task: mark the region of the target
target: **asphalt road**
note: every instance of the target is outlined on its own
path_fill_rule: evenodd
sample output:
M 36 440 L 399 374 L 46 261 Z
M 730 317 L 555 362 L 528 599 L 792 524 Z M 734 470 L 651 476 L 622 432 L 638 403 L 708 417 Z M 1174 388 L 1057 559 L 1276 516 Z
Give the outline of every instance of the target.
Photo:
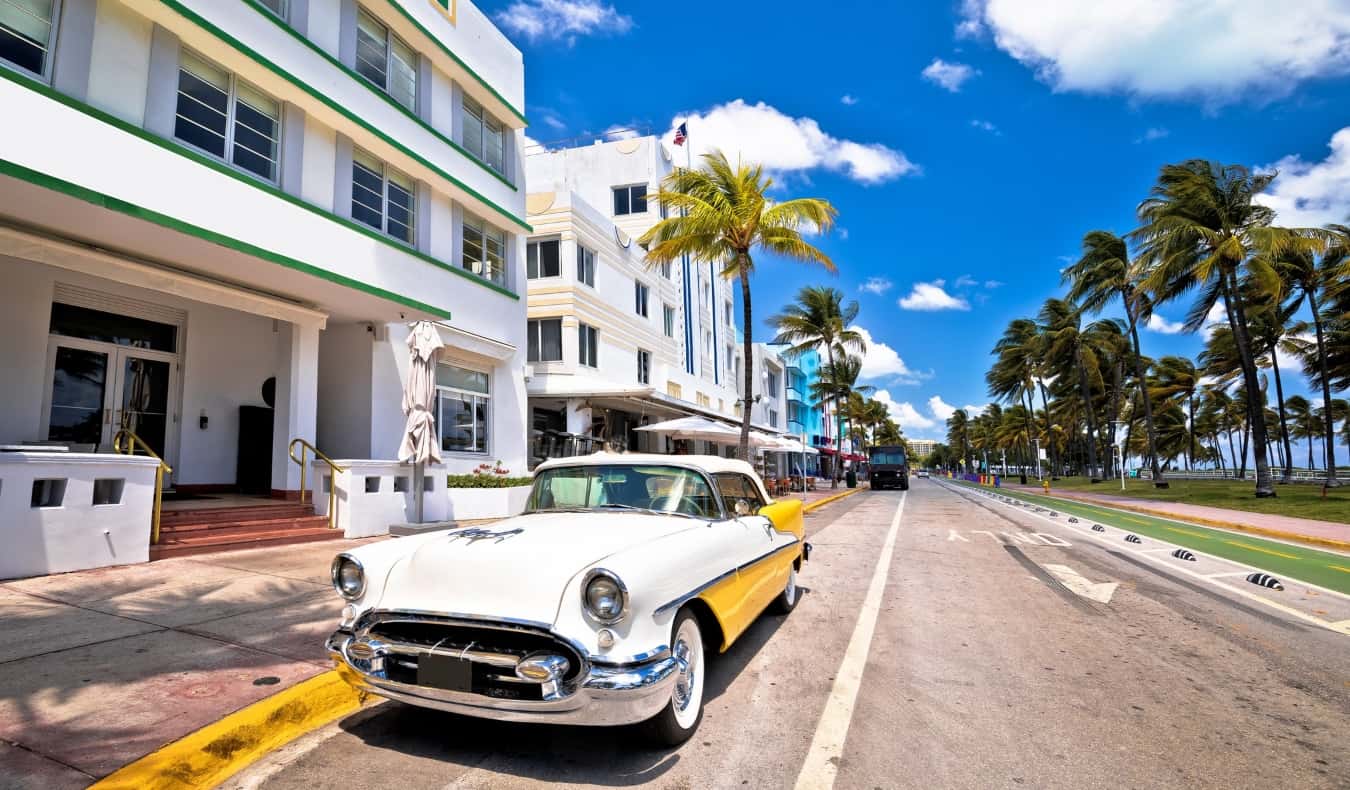
M 1133 545 L 1109 522 L 1096 534 L 1083 519 L 1077 524 L 936 481 L 916 480 L 908 494 L 864 492 L 807 517 L 816 553 L 799 580 L 810 592 L 788 618 L 766 616 L 710 668 L 706 716 L 696 738 L 675 751 L 651 751 L 628 731 L 500 724 L 383 703 L 300 740 L 234 779 L 227 787 L 307 788 L 404 787 L 522 788 L 558 784 L 581 787 L 734 788 L 1260 787 L 1343 788 L 1350 786 L 1350 637 L 1335 628 L 1350 624 L 1350 597 L 1285 579 L 1284 592 L 1247 584 L 1245 568 L 1205 555 L 1186 562 L 1153 537 Z

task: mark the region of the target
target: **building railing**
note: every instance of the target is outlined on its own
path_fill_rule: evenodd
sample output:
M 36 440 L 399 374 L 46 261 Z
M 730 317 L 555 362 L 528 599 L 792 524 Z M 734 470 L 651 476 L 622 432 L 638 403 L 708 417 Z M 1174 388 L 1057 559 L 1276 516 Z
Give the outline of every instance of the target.
M 172 474 L 172 468 L 143 440 L 129 429 L 123 428 L 115 436 L 113 442 L 114 453 L 128 455 L 134 455 L 139 450 L 157 461 L 154 490 L 150 541 L 151 545 L 159 544 L 163 485 L 164 474 Z
M 289 446 L 289 457 L 300 466 L 301 476 L 300 503 L 305 505 L 308 492 L 307 481 L 307 454 L 312 453 L 314 457 L 323 462 L 329 467 L 330 473 L 328 516 L 330 529 L 337 529 L 337 511 L 336 506 L 337 496 L 336 474 L 346 470 L 320 451 L 309 442 L 301 438 L 294 438 Z M 296 456 L 296 447 L 300 446 L 300 457 Z

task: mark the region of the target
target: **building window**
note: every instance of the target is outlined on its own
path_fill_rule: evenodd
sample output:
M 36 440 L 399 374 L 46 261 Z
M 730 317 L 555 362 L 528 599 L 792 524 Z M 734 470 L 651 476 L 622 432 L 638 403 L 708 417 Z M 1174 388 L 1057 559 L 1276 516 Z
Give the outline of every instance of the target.
M 701 303 L 701 307 L 705 307 L 712 311 L 713 309 L 711 284 L 706 281 L 701 281 L 701 295 L 702 299 Z
M 647 184 L 618 187 L 613 188 L 614 204 L 614 215 L 618 216 L 642 213 L 647 213 Z
M 390 32 L 388 28 L 363 9 L 359 9 L 357 23 L 357 40 L 355 70 L 407 109 L 415 111 L 417 86 L 417 55 L 410 47 Z
M 489 373 L 443 363 L 436 367 L 436 385 L 438 398 L 437 425 L 443 450 L 453 452 L 485 453 L 489 452 L 490 401 Z
M 766 391 L 765 396 L 771 398 L 776 398 L 778 390 L 778 374 L 772 371 L 766 371 Z
M 647 285 L 635 281 L 635 309 L 637 314 L 643 317 L 648 317 L 649 289 Z
M 354 148 L 352 156 L 352 218 L 411 245 L 414 240 L 414 225 L 416 213 L 416 189 L 411 178 L 397 171 L 365 152 Z
M 598 333 L 595 328 L 584 324 L 580 324 L 578 330 L 579 364 L 594 368 L 598 367 Z
M 503 284 L 505 279 L 505 234 L 481 220 L 466 216 L 462 228 L 463 240 L 462 267 L 497 284 Z
M 288 15 L 288 0 L 259 0 L 262 5 L 271 11 L 283 20 L 286 20 Z
M 734 345 L 729 344 L 726 348 L 726 369 L 731 372 L 734 368 L 735 359 L 734 350 Z
M 668 304 L 663 306 L 663 324 L 665 337 L 675 337 L 675 319 L 676 315 L 675 308 Z
M 651 352 L 640 349 L 637 352 L 637 376 L 639 384 L 650 384 L 651 358 Z
M 527 362 L 557 362 L 562 360 L 561 325 L 561 318 L 529 320 L 527 326 L 528 332 Z
M 661 273 L 664 279 L 671 280 L 672 278 L 672 264 L 668 262 L 663 262 L 660 266 Z
M 499 173 L 504 173 L 504 127 L 479 104 L 466 96 L 463 100 L 464 117 L 463 122 L 463 146 L 474 156 Z
M 595 253 L 579 244 L 577 246 L 577 280 L 591 287 L 595 287 Z
M 734 325 L 733 316 L 733 307 L 732 302 L 729 301 L 725 303 L 725 324 L 728 328 Z
M 705 329 L 703 333 L 705 354 L 706 358 L 711 358 L 713 354 L 713 341 L 711 332 Z
M 527 246 L 527 279 L 535 279 L 560 276 L 560 242 L 556 240 L 545 240 L 547 241 L 529 242 Z
M 278 102 L 189 52 L 183 51 L 180 61 L 174 137 L 270 181 L 276 181 L 279 144 L 280 106 Z M 1 9 L 14 0 L 0 0 Z
M 768 413 L 769 421 L 769 425 L 772 427 L 778 427 L 778 411 L 770 409 Z
M 50 63 L 50 55 L 55 24 L 56 0 L 0 0 L 0 59 L 31 73 L 41 76 L 46 76 Z

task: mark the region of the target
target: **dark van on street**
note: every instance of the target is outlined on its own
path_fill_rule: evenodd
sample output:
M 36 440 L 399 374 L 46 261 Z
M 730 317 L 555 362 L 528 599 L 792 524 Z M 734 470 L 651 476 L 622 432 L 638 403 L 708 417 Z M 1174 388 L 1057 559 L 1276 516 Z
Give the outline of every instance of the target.
M 874 489 L 897 488 L 901 490 L 909 490 L 909 468 L 904 446 L 883 445 L 871 447 L 869 451 L 869 469 L 870 487 Z

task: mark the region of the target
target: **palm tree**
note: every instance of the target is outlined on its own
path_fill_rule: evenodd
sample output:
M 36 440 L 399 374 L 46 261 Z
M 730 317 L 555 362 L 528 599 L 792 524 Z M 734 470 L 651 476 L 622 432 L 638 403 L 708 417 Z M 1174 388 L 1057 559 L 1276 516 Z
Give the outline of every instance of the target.
M 956 409 L 946 422 L 947 428 L 947 443 L 958 455 L 963 465 L 963 471 L 969 472 L 971 464 L 970 455 L 970 419 L 968 413 L 963 409 Z
M 1327 346 L 1324 330 L 1323 306 L 1318 301 L 1328 290 L 1338 288 L 1349 272 L 1341 270 L 1350 266 L 1350 228 L 1343 225 L 1331 225 L 1326 229 L 1331 235 L 1331 242 L 1327 247 L 1319 263 L 1311 250 L 1290 248 L 1275 257 L 1274 264 L 1285 286 L 1289 299 L 1284 308 L 1292 315 L 1306 303 L 1312 315 L 1315 332 L 1315 353 L 1316 379 L 1320 382 L 1324 404 L 1331 401 L 1331 381 L 1328 372 Z M 1334 457 L 1335 437 L 1334 425 L 1328 412 L 1324 425 L 1326 450 L 1328 454 L 1326 486 L 1338 487 Z
M 1195 399 L 1200 377 L 1195 365 L 1189 358 L 1178 356 L 1164 356 L 1158 360 L 1155 366 L 1157 373 L 1157 386 L 1152 389 L 1152 394 L 1161 399 L 1181 398 L 1186 402 L 1187 420 L 1191 427 L 1187 453 L 1187 469 L 1193 464 L 1196 453 L 1195 444 Z
M 835 362 L 835 349 L 843 349 L 845 353 L 865 354 L 866 348 L 862 335 L 850 327 L 860 311 L 856 300 L 844 304 L 844 294 L 833 287 L 807 286 L 799 291 L 795 303 L 785 306 L 781 312 L 771 317 L 767 322 L 777 331 L 773 344 L 788 346 L 782 354 L 792 361 L 811 351 L 824 352 L 827 361 L 822 370 L 832 368 Z M 835 436 L 842 436 L 842 418 L 839 401 L 835 401 L 834 409 L 839 429 Z M 832 489 L 838 486 L 840 464 L 836 463 L 832 475 Z
M 1081 329 L 1082 312 L 1072 301 L 1052 298 L 1044 302 L 1038 317 L 1046 339 L 1046 358 L 1057 371 L 1057 380 L 1068 381 L 1076 371 L 1083 416 L 1089 439 L 1086 444 L 1088 475 L 1092 484 L 1101 482 L 1097 460 L 1096 444 L 1095 409 L 1089 375 L 1099 374 L 1097 356 Z M 1059 420 L 1061 424 L 1077 425 L 1077 420 Z
M 1319 435 L 1321 431 L 1315 412 L 1308 400 L 1301 395 L 1294 395 L 1286 400 L 1286 408 L 1292 424 L 1292 433 L 1294 437 L 1308 442 L 1308 470 L 1314 469 L 1313 439 Z
M 1150 305 L 1137 286 L 1138 266 L 1131 262 L 1127 245 L 1124 239 L 1107 231 L 1097 230 L 1087 233 L 1083 240 L 1083 256 L 1062 272 L 1062 281 L 1072 284 L 1066 298 L 1082 303 L 1084 310 L 1097 314 L 1115 298 L 1120 300 L 1126 314 L 1127 329 L 1132 344 L 1135 374 L 1143 406 L 1148 448 L 1155 488 L 1168 488 L 1156 452 L 1156 431 L 1153 421 L 1152 399 L 1144 383 L 1146 377 L 1137 327 L 1138 321 L 1147 319 L 1151 313 Z
M 1192 305 L 1185 325 L 1193 332 L 1202 325 L 1211 308 L 1222 298 L 1238 351 L 1244 385 L 1253 406 L 1249 418 L 1255 445 L 1263 449 L 1268 442 L 1264 413 L 1257 400 L 1260 393 L 1253 343 L 1248 330 L 1247 306 L 1239 287 L 1239 278 L 1244 274 L 1276 291 L 1279 279 L 1264 256 L 1278 254 L 1287 244 L 1288 233 L 1271 227 L 1274 210 L 1253 201 L 1275 179 L 1275 173 L 1253 173 L 1245 167 L 1192 160 L 1163 167 L 1152 193 L 1137 209 L 1141 225 L 1130 237 L 1141 245 L 1141 256 L 1148 269 L 1140 284 L 1156 303 L 1171 301 L 1196 288 L 1201 294 Z M 1274 497 L 1276 493 L 1264 451 L 1255 453 L 1257 477 L 1255 491 L 1256 497 Z
M 1025 429 L 1022 434 L 1026 443 L 1026 457 L 1033 457 L 1031 442 L 1036 436 L 1031 422 L 1034 418 L 1034 400 L 1041 342 L 1037 325 L 1032 319 L 1021 318 L 1011 321 L 994 348 L 995 362 L 986 375 L 989 396 L 1009 402 L 1015 400 L 1021 409 L 1020 414 L 1026 421 Z
M 843 455 L 844 420 L 850 417 L 849 402 L 854 395 L 868 394 L 873 391 L 873 387 L 857 383 L 862 368 L 862 358 L 849 354 L 843 346 L 836 346 L 831 352 L 831 361 L 819 368 L 818 379 L 809 386 L 818 407 L 832 401 L 836 404 L 836 415 L 839 427 L 839 443 L 836 449 L 838 461 L 834 465 L 835 487 L 842 469 Z
M 829 202 L 816 198 L 798 198 L 775 203 L 766 196 L 773 183 L 760 166 L 732 165 L 720 150 L 702 156 L 702 169 L 678 169 L 664 178 L 656 198 L 662 205 L 679 213 L 657 223 L 638 241 L 647 248 L 646 261 L 649 266 L 667 265 L 683 258 L 719 265 L 722 278 L 739 278 L 743 308 L 743 355 L 745 360 L 739 450 L 741 458 L 748 460 L 754 377 L 750 277 L 755 268 L 752 253 L 761 251 L 793 260 L 817 264 L 832 272 L 837 270 L 829 256 L 803 238 L 803 231 L 828 231 L 833 225 L 837 212 Z

